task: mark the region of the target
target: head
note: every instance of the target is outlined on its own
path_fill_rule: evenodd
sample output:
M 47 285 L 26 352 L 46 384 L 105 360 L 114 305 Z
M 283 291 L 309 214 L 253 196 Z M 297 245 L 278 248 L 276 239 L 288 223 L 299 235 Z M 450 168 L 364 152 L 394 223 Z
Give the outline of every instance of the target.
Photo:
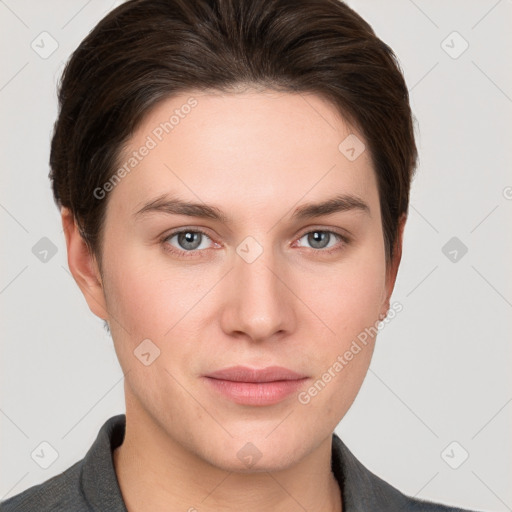
M 407 88 L 393 52 L 355 12 L 337 0 L 257 0 L 143 0 L 126 2 L 104 18 L 74 52 L 64 71 L 59 94 L 60 110 L 53 137 L 50 162 L 54 196 L 62 212 L 70 268 L 93 313 L 108 323 L 119 360 L 125 374 L 125 390 L 131 410 L 148 420 L 177 445 L 206 462 L 230 470 L 246 470 L 236 453 L 250 441 L 262 454 L 258 469 L 285 467 L 311 451 L 330 435 L 355 399 L 370 363 L 376 329 L 354 350 L 354 343 L 387 312 L 401 256 L 402 235 L 407 215 L 410 185 L 417 158 Z M 210 386 L 207 376 L 217 370 L 237 365 L 253 367 L 284 366 L 305 377 L 296 392 L 269 405 L 249 405 L 228 399 Z M 292 410 L 290 416 L 275 430 L 275 425 Z

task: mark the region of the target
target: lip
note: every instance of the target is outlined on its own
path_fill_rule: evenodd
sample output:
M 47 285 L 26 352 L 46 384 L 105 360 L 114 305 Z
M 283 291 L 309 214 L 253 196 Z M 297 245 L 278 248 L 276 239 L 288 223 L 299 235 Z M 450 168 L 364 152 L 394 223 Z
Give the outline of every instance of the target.
M 218 393 L 236 403 L 246 405 L 260 406 L 276 404 L 282 401 L 287 397 L 298 390 L 309 377 L 281 366 L 272 366 L 261 369 L 252 368 L 241 366 L 236 366 L 212 372 L 204 376 L 209 385 Z
M 215 379 L 238 382 L 255 383 L 262 383 L 280 381 L 287 381 L 303 379 L 307 376 L 280 366 L 271 366 L 261 369 L 257 369 L 244 366 L 235 366 L 209 373 L 205 376 Z

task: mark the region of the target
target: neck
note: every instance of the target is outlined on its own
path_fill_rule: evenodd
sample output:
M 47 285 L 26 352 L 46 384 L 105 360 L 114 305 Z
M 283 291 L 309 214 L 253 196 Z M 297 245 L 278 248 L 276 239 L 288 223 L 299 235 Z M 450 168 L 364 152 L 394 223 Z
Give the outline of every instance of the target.
M 160 510 L 198 512 L 236 511 L 243 510 L 247 512 L 266 510 L 278 512 L 288 512 L 300 509 L 312 512 L 342 512 L 340 488 L 331 470 L 332 437 L 327 438 L 311 453 L 285 470 L 244 473 L 226 471 L 211 464 L 206 460 L 192 453 L 174 440 L 142 411 L 132 411 L 127 401 L 125 437 L 123 443 L 113 451 L 114 467 L 126 507 L 129 512 L 142 512 Z

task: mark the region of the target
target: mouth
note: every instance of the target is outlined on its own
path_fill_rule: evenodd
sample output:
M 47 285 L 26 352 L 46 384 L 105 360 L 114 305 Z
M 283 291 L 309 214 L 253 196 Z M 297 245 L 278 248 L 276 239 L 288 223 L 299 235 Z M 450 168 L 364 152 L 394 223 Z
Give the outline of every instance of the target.
M 218 394 L 238 404 L 244 405 L 261 406 L 276 404 L 282 401 L 298 390 L 310 378 L 305 375 L 283 367 L 275 366 L 259 369 L 240 366 L 236 366 L 209 373 L 203 377 L 211 388 Z

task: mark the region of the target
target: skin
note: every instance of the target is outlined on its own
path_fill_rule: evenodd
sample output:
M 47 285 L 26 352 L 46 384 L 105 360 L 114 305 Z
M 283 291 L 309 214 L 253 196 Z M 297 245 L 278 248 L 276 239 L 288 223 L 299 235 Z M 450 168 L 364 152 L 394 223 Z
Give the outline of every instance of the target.
M 250 90 L 235 93 L 191 92 L 158 103 L 135 132 L 119 162 L 143 145 L 154 129 L 192 96 L 199 102 L 147 156 L 109 192 L 103 238 L 101 269 L 80 236 L 69 210 L 62 209 L 70 269 L 93 313 L 109 322 L 115 348 L 125 376 L 127 428 L 124 443 L 114 451 L 114 465 L 128 511 L 180 510 L 217 511 L 239 510 L 314 511 L 342 510 L 340 491 L 330 467 L 332 433 L 355 399 L 371 362 L 374 338 L 308 404 L 300 404 L 295 393 L 275 405 L 259 406 L 240 405 L 213 391 L 201 375 L 237 364 L 260 368 L 278 364 L 309 376 L 300 390 L 307 390 L 345 352 L 363 329 L 374 325 L 388 309 L 400 260 L 405 216 L 400 222 L 395 258 L 386 265 L 377 183 L 368 150 L 351 162 L 337 147 L 352 132 L 364 143 L 364 138 L 347 124 L 332 105 L 316 95 Z M 137 219 L 134 215 L 145 203 L 167 192 L 189 201 L 215 205 L 231 218 L 228 224 L 216 220 L 154 212 Z M 369 212 L 351 210 L 300 221 L 290 220 L 295 207 L 328 199 L 336 192 L 355 194 L 369 206 Z M 173 228 L 203 229 L 207 234 L 191 258 L 165 251 L 166 245 L 185 253 L 188 247 L 170 234 Z M 160 356 L 146 367 L 133 353 L 143 339 L 149 339 L 160 349 Z M 251 264 L 237 254 L 237 247 L 250 235 L 264 250 Z M 348 245 L 332 233 L 323 244 L 339 249 L 329 254 L 306 235 L 319 229 L 350 236 Z M 258 463 L 249 469 L 236 454 L 249 441 L 262 453 Z

